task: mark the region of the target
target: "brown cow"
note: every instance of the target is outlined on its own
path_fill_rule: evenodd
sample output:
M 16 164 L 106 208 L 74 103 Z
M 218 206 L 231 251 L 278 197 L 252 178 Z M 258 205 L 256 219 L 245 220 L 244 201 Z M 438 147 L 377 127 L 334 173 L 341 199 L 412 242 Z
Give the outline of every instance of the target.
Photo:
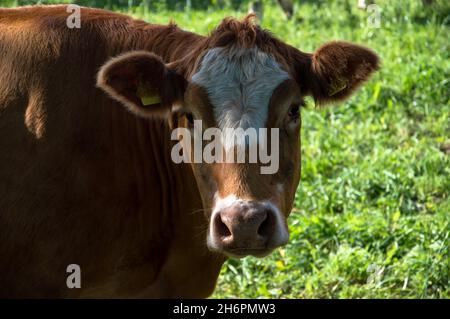
M 371 50 L 345 42 L 329 42 L 312 54 L 302 52 L 280 41 L 253 23 L 250 16 L 240 21 L 228 17 L 207 37 L 180 30 L 176 25 L 155 25 L 107 11 L 81 8 L 81 28 L 68 28 L 66 6 L 35 6 L 15 9 L 0 9 L 0 297 L 206 297 L 213 292 L 221 266 L 227 257 L 264 256 L 288 240 L 287 217 L 291 210 L 300 175 L 300 107 L 304 96 L 311 95 L 319 104 L 345 99 L 378 68 L 378 58 Z M 259 173 L 263 163 L 175 163 L 171 154 L 176 141 L 171 140 L 172 129 L 185 128 L 190 131 L 194 120 L 202 120 L 203 128 L 279 128 L 279 169 L 269 174 Z M 66 282 L 69 264 L 78 264 L 81 270 L 81 288 L 69 289 Z

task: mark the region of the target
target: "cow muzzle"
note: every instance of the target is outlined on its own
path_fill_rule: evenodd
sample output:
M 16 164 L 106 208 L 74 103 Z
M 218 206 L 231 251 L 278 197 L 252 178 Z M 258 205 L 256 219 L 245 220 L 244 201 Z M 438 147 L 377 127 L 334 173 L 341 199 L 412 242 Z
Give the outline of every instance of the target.
M 287 243 L 289 237 L 286 224 L 283 217 L 278 209 L 269 201 L 257 202 L 226 198 L 225 200 L 220 200 L 216 205 L 212 215 L 208 237 L 208 246 L 211 250 L 216 251 L 235 258 L 240 258 L 249 255 L 260 257 L 268 255 L 276 248 Z

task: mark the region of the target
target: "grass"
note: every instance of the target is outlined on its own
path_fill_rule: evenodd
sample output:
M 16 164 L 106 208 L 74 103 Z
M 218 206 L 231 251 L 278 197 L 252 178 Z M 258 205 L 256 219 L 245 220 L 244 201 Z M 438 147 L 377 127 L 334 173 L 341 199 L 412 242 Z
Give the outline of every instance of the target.
M 214 298 L 450 298 L 450 112 L 449 5 L 440 0 L 435 7 L 423 8 L 420 1 L 377 1 L 381 12 L 381 28 L 371 28 L 366 21 L 371 13 L 356 8 L 356 1 L 303 1 L 298 5 L 294 19 L 286 21 L 280 9 L 266 2 L 263 25 L 283 40 L 305 51 L 312 51 L 326 41 L 337 39 L 352 41 L 371 47 L 381 56 L 383 67 L 357 94 L 344 104 L 324 109 L 316 109 L 310 100 L 308 107 L 302 110 L 302 180 L 297 192 L 294 209 L 289 219 L 291 239 L 288 245 L 264 259 L 248 258 L 228 261 L 223 267 Z M 171 17 L 184 29 L 206 34 L 225 16 L 243 16 L 246 11 L 220 10 L 176 12 L 160 11 L 155 14 L 136 7 L 130 14 L 155 23 L 167 23 Z

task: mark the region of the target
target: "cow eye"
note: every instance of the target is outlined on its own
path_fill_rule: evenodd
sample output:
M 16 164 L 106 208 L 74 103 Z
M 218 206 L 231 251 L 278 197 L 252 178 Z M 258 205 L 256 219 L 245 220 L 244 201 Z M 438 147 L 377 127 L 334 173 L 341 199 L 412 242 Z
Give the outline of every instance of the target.
M 299 105 L 295 104 L 297 105 L 292 105 L 289 109 L 289 110 L 288 114 L 291 120 L 297 120 L 300 116 L 300 105 Z

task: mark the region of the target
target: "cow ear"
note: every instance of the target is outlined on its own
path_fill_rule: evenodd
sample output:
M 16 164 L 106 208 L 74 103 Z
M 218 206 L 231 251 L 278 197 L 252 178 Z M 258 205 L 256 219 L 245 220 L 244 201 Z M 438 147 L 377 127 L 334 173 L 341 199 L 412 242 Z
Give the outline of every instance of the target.
M 97 76 L 97 86 L 107 92 L 110 96 L 124 105 L 131 111 L 139 116 L 146 117 L 157 115 L 165 116 L 169 113 L 173 104 L 182 101 L 186 84 L 185 79 L 175 71 L 175 64 L 165 65 L 161 58 L 154 54 L 143 51 L 135 51 L 118 56 L 112 59 L 102 66 Z
M 310 67 L 309 74 L 311 78 L 306 86 L 309 92 L 318 104 L 325 104 L 344 100 L 350 96 L 359 86 L 369 79 L 370 75 L 375 71 L 379 69 L 379 58 L 374 52 L 367 48 L 346 42 L 337 41 L 327 43 L 321 47 L 312 55 L 310 55 Z

